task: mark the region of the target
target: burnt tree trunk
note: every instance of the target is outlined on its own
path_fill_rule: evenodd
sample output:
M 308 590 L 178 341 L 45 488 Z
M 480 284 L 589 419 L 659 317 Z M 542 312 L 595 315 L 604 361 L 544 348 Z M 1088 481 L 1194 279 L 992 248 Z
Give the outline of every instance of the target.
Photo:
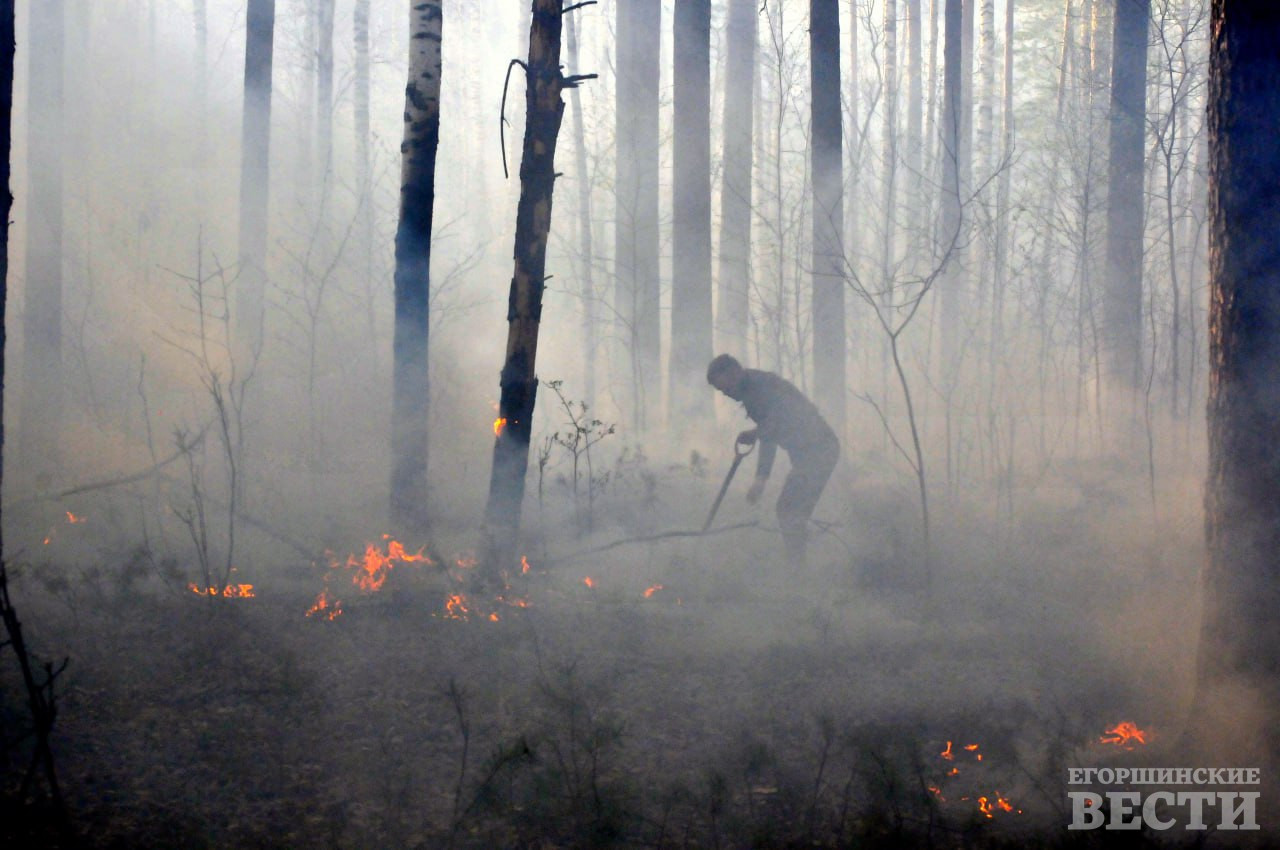
M 393 364 L 392 460 L 390 505 L 393 523 L 402 531 L 425 532 L 428 523 L 427 482 L 429 394 L 429 321 L 430 267 L 435 174 L 440 122 L 442 2 L 410 0 L 410 57 L 405 99 L 400 211 L 395 243 Z
M 752 189 L 753 91 L 756 77 L 757 3 L 753 0 L 731 0 L 726 30 L 727 54 L 725 73 L 723 164 L 718 274 L 717 348 L 746 359 L 749 324 L 750 253 Z
M 26 239 L 25 309 L 23 320 L 22 401 L 20 411 L 19 452 L 38 481 L 54 473 L 58 464 L 57 426 L 61 420 L 63 376 L 62 359 L 63 222 L 64 78 L 64 0 L 44 0 L 30 5 L 27 146 L 28 177 Z
M 710 0 L 676 0 L 674 11 L 673 133 L 674 137 L 673 233 L 672 290 L 668 423 L 677 430 L 710 414 L 711 396 L 706 390 L 704 372 L 712 354 L 710 135 Z
M 1104 310 L 1104 354 L 1107 373 L 1120 405 L 1111 405 L 1113 415 L 1124 416 L 1125 403 L 1139 387 L 1141 371 L 1141 324 L 1144 200 L 1144 180 L 1147 52 L 1150 0 L 1118 0 L 1114 13 L 1110 114 L 1110 138 Z
M 813 296 L 812 300 L 814 381 L 815 401 L 838 434 L 843 434 L 845 415 L 846 332 L 844 291 L 842 135 L 842 112 L 840 100 L 839 17 L 837 0 L 810 0 L 811 100 L 811 160 L 813 195 Z
M 259 352 L 263 344 L 268 233 L 270 124 L 275 7 L 275 0 L 249 0 L 246 15 L 246 32 L 239 223 L 240 275 L 236 318 L 239 338 L 253 352 Z
M 9 234 L 9 223 L 13 197 L 10 186 L 11 166 L 11 135 L 15 46 L 15 5 L 13 0 L 3 0 L 0 4 L 0 107 L 4 111 L 0 118 L 0 156 L 4 160 L 0 164 L 0 195 L 3 205 L 3 216 L 0 220 L 0 233 L 4 237 L 0 247 L 0 492 L 3 488 L 4 407 L 3 398 L 5 371 L 6 313 Z M 0 564 L 3 564 L 3 523 L 0 521 Z
M 1280 697 L 1280 586 L 1276 555 L 1280 548 L 1280 457 L 1275 440 L 1280 430 L 1280 195 L 1280 147 L 1275 144 L 1275 121 L 1280 109 L 1280 6 L 1260 0 L 1213 0 L 1208 95 L 1209 191 L 1208 204 L 1210 295 L 1209 467 L 1206 506 L 1209 559 L 1205 574 L 1199 678 L 1201 711 L 1194 712 L 1199 744 L 1218 759 L 1223 755 L 1261 765 L 1264 778 L 1280 753 L 1280 735 L 1272 719 Z
M 509 332 L 500 383 L 499 417 L 481 547 L 481 562 L 486 580 L 496 581 L 515 560 L 537 383 L 535 365 L 545 283 L 546 252 L 550 227 L 555 176 L 554 156 L 564 108 L 561 92 L 581 78 L 562 76 L 560 65 L 562 17 L 560 0 L 533 0 L 526 87 L 526 119 L 520 172 L 521 190 L 517 211 L 514 247 L 514 271 L 509 293 L 508 312 Z

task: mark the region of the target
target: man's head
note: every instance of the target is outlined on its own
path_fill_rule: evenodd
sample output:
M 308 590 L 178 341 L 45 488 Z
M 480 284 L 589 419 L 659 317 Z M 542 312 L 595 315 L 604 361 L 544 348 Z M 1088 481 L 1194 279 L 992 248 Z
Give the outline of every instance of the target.
M 710 362 L 707 372 L 707 379 L 709 383 L 728 396 L 735 399 L 739 398 L 739 387 L 745 371 L 737 359 L 728 354 L 720 354 Z

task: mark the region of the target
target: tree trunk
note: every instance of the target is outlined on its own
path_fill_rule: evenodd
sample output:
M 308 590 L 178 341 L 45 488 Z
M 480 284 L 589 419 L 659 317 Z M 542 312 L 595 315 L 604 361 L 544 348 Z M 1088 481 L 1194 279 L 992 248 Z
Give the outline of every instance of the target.
M 921 209 L 921 180 L 923 160 L 922 114 L 923 110 L 922 57 L 922 17 L 921 0 L 906 0 L 907 47 L 907 119 L 906 142 L 906 206 L 913 222 L 924 222 L 929 220 L 927 213 Z M 911 242 L 916 249 L 923 244 L 922 238 L 928 231 L 921 227 L 915 227 Z
M 578 227 L 583 317 L 582 363 L 584 379 L 583 398 L 590 408 L 595 408 L 595 381 L 597 340 L 594 274 L 594 254 L 591 209 L 591 182 L 585 138 L 585 131 L 580 92 L 576 86 L 570 89 L 578 189 Z M 566 44 L 570 68 L 581 67 L 576 18 L 572 13 L 565 21 Z
M 941 198 L 937 244 L 940 251 L 944 249 L 961 225 L 960 138 L 962 106 L 961 65 L 961 0 L 945 0 L 942 110 L 939 141 L 942 170 Z M 940 280 L 943 373 L 947 374 L 953 369 L 958 355 L 961 318 L 959 312 L 963 299 L 963 279 L 957 258 L 949 257 Z
M 719 244 L 717 327 L 717 348 L 743 359 L 747 357 L 749 310 L 753 136 L 753 89 L 756 77 L 757 0 L 731 0 L 726 30 L 727 52 L 725 79 L 723 173 L 721 192 L 721 226 Z
M 674 130 L 673 243 L 671 329 L 668 424 L 677 430 L 710 414 L 712 397 L 705 384 L 705 369 L 712 356 L 710 139 L 710 0 L 676 0 L 674 14 L 673 126 Z
M 3 204 L 0 232 L 3 238 L 0 248 L 0 491 L 3 491 L 4 397 L 5 362 L 7 281 L 9 238 L 9 223 L 13 197 L 10 187 L 11 165 L 11 135 L 15 46 L 15 5 L 13 0 L 3 0 L 0 4 L 0 113 L 0 156 L 4 160 L 0 165 L 0 194 Z M 3 564 L 3 522 L 0 520 L 0 564 Z
M 882 149 L 883 187 L 881 266 L 880 288 L 886 305 L 893 302 L 892 284 L 895 262 L 896 199 L 898 164 L 898 61 L 897 0 L 887 0 L 884 4 L 883 33 L 884 58 L 883 63 L 883 106 Z M 886 369 L 888 360 L 886 351 Z
M 62 359 L 63 146 L 64 42 L 64 0 L 46 0 L 29 5 L 29 56 L 27 146 L 28 176 L 25 301 L 24 307 L 22 400 L 18 449 L 37 481 L 55 473 L 58 461 L 57 427 L 61 420 L 63 376 Z
M 998 177 L 993 283 L 992 321 L 990 336 L 990 369 L 994 378 L 997 362 L 1003 351 L 1003 320 L 1005 293 L 1007 281 L 1010 203 L 1012 175 L 1012 159 L 1015 136 L 1015 119 L 1013 101 L 1013 44 L 1015 15 L 1014 0 L 1006 0 L 1003 69 L 1002 142 L 1000 148 L 1003 168 Z
M 615 311 L 620 324 L 617 383 L 632 388 L 631 411 L 634 429 L 642 432 L 648 425 L 647 409 L 660 403 L 660 318 L 658 202 L 659 162 L 659 63 L 661 4 L 648 0 L 619 0 L 617 5 L 616 164 L 615 254 L 616 272 Z
M 814 384 L 814 399 L 838 435 L 844 434 L 846 382 L 845 377 L 846 343 L 844 254 L 842 243 L 843 213 L 842 118 L 840 99 L 839 17 L 837 0 L 810 0 L 811 100 L 811 160 L 813 195 L 812 299 Z
M 356 234 L 358 246 L 357 254 L 363 280 L 367 282 L 372 275 L 372 257 L 374 237 L 374 216 L 372 166 L 370 146 L 371 127 L 370 118 L 370 37 L 369 28 L 371 0 L 356 0 L 353 12 L 354 68 L 353 110 L 356 159 L 357 188 L 360 208 Z M 371 339 L 377 335 L 371 332 Z M 370 331 L 375 331 L 371 324 Z
M 316 55 L 317 82 L 316 87 L 316 137 L 317 151 L 316 174 L 321 185 L 327 180 L 332 158 L 333 94 L 334 80 L 334 32 L 336 0 L 316 0 L 317 30 L 318 39 Z
M 237 323 L 239 340 L 254 353 L 260 352 L 263 344 L 268 233 L 270 126 L 275 0 L 249 0 L 246 16 L 246 33 L 239 224 L 240 278 L 238 288 Z
M 1118 400 L 1129 398 L 1138 389 L 1141 373 L 1141 318 L 1142 286 L 1147 43 L 1150 0 L 1118 0 L 1115 10 L 1110 116 L 1110 144 L 1106 252 L 1107 268 L 1104 303 L 1104 353 L 1107 375 Z M 1125 403 L 1110 405 L 1115 415 L 1124 416 Z
M 1280 471 L 1275 436 L 1280 430 L 1280 239 L 1280 148 L 1275 143 L 1275 117 L 1280 111 L 1280 6 L 1258 0 L 1213 0 L 1208 95 L 1210 316 L 1209 463 L 1206 505 L 1208 550 L 1198 684 L 1201 710 L 1192 715 L 1202 752 L 1213 754 L 1215 762 L 1260 764 L 1265 778 L 1280 754 L 1280 734 L 1272 720 L 1280 695 L 1277 654 L 1280 643 L 1280 592 L 1276 554 L 1280 549 Z
M 429 396 L 429 321 L 430 265 L 435 173 L 440 124 L 442 9 L 441 0 L 410 0 L 410 57 L 405 99 L 400 214 L 395 243 L 393 370 L 392 457 L 390 505 L 393 523 L 402 532 L 424 532 L 429 522 L 427 481 Z
M 537 382 L 535 367 L 544 287 L 547 243 L 550 228 L 555 174 L 554 157 L 564 105 L 561 95 L 564 88 L 575 83 L 575 78 L 562 76 L 560 68 L 561 28 L 561 0 L 534 0 L 527 71 L 526 118 L 521 167 L 521 192 L 517 211 L 514 256 L 515 260 L 508 305 L 509 329 L 505 360 L 500 379 L 499 423 L 494 446 L 492 471 L 483 532 L 481 564 L 487 581 L 497 581 L 515 562 Z

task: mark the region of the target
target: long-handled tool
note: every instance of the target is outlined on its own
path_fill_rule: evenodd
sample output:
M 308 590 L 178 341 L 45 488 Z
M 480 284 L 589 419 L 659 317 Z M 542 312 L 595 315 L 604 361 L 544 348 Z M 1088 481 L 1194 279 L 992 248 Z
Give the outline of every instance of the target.
M 732 463 L 701 531 L 703 535 L 710 529 L 715 517 L 740 464 L 754 449 L 754 443 L 744 445 L 735 441 L 734 450 L 734 459 Z

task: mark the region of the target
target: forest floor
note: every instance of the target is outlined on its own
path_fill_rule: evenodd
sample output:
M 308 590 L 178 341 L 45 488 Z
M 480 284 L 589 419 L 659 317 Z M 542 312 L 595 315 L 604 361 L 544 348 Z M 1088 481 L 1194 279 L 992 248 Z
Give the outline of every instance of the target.
M 40 658 L 72 658 L 59 686 L 53 748 L 77 841 L 91 847 L 932 847 L 1092 846 L 1103 834 L 1069 833 L 1066 767 L 1165 763 L 1181 722 L 1194 659 L 1198 554 L 1194 526 L 1159 537 L 1116 520 L 1115 506 L 1080 499 L 1009 526 L 972 519 L 937 528 L 928 582 L 920 560 L 894 553 L 875 527 L 874 493 L 863 493 L 845 534 L 820 536 L 803 571 L 779 562 L 775 537 L 759 528 L 627 546 L 570 560 L 529 555 L 530 570 L 498 596 L 462 595 L 469 563 L 455 558 L 394 563 L 377 593 L 354 586 L 366 562 L 290 563 L 256 571 L 252 599 L 198 596 L 150 560 L 81 548 L 71 568 L 55 553 L 14 567 L 12 593 Z M 0 655 L 2 720 L 17 724 L 23 703 L 8 659 Z M 1099 740 L 1120 721 L 1136 722 L 1148 740 L 1129 749 Z M 307 615 L 322 587 L 341 602 L 341 616 Z M 613 527 L 582 546 L 626 536 Z M 10 819 L 9 836 L 24 839 L 18 819 Z

